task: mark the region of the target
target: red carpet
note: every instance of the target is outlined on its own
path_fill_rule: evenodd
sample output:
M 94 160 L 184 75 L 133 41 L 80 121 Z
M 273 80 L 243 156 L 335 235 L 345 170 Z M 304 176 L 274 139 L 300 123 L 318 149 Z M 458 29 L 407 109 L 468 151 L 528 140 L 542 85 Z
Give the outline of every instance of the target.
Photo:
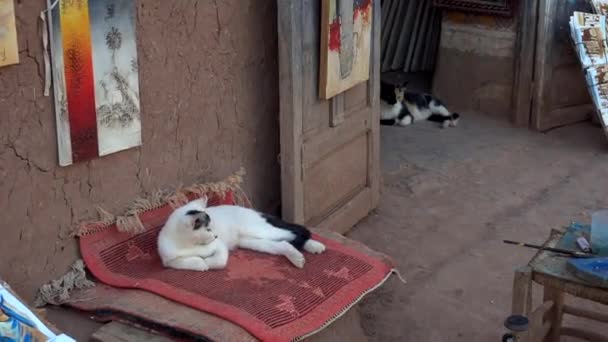
M 97 279 L 111 286 L 146 290 L 182 304 L 216 315 L 239 325 L 261 340 L 266 341 L 291 341 L 310 335 L 330 323 L 364 295 L 381 284 L 391 272 L 392 266 L 384 260 L 372 257 L 355 248 L 318 236 L 314 237 L 326 244 L 328 250 L 319 256 L 305 253 L 307 262 L 303 270 L 295 268 L 284 258 L 243 250 L 232 251 L 227 269 L 207 272 L 181 271 L 163 268 L 156 251 L 156 239 L 158 232 L 172 209 L 168 205 L 142 214 L 140 219 L 148 231 L 134 236 L 118 232 L 114 225 L 80 237 L 80 245 L 83 258 L 88 268 Z M 231 196 L 226 196 L 225 203 L 231 203 Z

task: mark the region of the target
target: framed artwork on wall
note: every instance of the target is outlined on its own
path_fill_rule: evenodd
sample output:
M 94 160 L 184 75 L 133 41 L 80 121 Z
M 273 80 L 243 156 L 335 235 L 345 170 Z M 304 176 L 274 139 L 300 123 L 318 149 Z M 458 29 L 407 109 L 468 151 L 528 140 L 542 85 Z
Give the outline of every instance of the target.
M 370 69 L 372 23 L 373 15 L 373 0 L 322 0 L 321 26 L 320 69 L 319 82 L 320 98 L 328 99 L 351 88 L 356 85 L 369 79 Z
M 139 82 L 135 24 L 135 0 L 58 0 L 48 13 L 48 19 L 50 36 L 51 64 L 53 78 L 59 161 L 60 166 L 66 166 L 142 145 L 141 132 Z M 54 1 L 47 0 L 49 9 Z
M 483 14 L 487 14 L 507 16 L 513 16 L 515 4 L 516 0 L 434 0 L 434 5 L 437 7 L 455 10 L 458 10 Z

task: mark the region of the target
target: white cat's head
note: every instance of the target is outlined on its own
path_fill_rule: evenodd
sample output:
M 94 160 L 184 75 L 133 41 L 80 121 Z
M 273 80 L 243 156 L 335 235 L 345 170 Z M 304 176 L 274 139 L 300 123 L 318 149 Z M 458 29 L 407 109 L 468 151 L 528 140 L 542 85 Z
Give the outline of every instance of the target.
M 395 92 L 396 100 L 402 103 L 405 97 L 405 94 L 407 87 L 408 82 L 405 82 L 401 84 L 395 86 L 394 90 Z
M 168 218 L 163 229 L 169 231 L 176 236 L 186 241 L 190 241 L 196 244 L 207 244 L 218 238 L 210 228 L 211 217 L 204 211 L 207 206 L 207 198 L 204 197 L 190 202 L 181 207 L 177 208 Z

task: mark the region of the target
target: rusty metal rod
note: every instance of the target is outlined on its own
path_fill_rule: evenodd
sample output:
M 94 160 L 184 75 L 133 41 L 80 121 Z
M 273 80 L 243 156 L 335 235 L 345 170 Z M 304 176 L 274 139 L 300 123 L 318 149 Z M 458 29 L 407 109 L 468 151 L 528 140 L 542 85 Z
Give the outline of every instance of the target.
M 592 258 L 596 255 L 587 253 L 574 251 L 565 249 L 549 247 L 519 242 L 508 240 L 503 240 L 503 242 L 507 244 L 511 244 L 525 247 L 548 251 L 565 254 L 573 257 L 580 258 Z

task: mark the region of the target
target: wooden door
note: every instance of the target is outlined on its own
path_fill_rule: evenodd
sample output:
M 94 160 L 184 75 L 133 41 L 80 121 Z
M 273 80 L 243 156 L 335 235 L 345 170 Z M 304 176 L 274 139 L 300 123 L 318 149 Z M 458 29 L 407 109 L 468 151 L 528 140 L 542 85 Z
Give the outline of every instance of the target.
M 321 0 L 277 0 L 278 12 L 280 97 L 280 121 L 282 205 L 282 218 L 311 226 L 329 229 L 344 233 L 376 207 L 379 199 L 379 128 L 380 0 L 373 1 L 372 52 L 369 81 L 360 84 L 328 100 L 319 100 L 320 30 Z
M 587 0 L 570 0 L 566 1 L 544 0 L 538 0 L 539 4 L 538 11 L 538 22 L 533 95 L 531 118 L 532 127 L 541 131 L 585 120 L 593 110 L 591 99 L 587 93 L 586 84 L 581 67 L 575 54 L 571 43 L 570 34 L 569 19 L 574 11 L 592 12 Z

